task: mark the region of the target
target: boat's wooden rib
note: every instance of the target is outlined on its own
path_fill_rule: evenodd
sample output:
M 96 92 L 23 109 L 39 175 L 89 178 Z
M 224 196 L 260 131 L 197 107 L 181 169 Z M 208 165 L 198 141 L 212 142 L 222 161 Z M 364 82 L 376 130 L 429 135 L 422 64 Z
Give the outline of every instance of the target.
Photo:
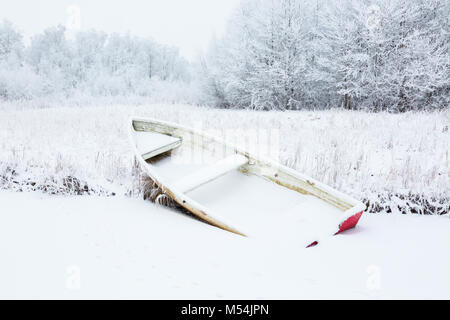
M 359 219 L 365 207 L 361 202 L 307 176 L 267 159 L 257 158 L 244 150 L 228 145 L 219 139 L 179 125 L 153 119 L 132 118 L 130 122 L 130 135 L 137 158 L 146 172 L 165 193 L 179 204 L 195 215 L 211 224 L 228 231 L 242 235 L 246 235 L 226 221 L 212 210 L 197 202 L 187 194 L 191 191 L 224 175 L 228 172 L 236 169 L 246 174 L 259 176 L 274 182 L 283 187 L 301 194 L 313 196 L 320 199 L 339 210 L 340 214 L 339 222 L 333 233 L 339 233 L 355 226 Z M 160 173 L 158 167 L 145 161 L 157 155 L 180 147 L 194 146 L 210 152 L 224 151 L 224 158 L 216 163 L 197 172 L 188 171 L 178 180 L 170 181 Z M 169 136 L 175 140 L 159 148 L 143 154 L 137 149 L 134 134 L 148 132 Z
M 181 142 L 182 143 L 181 139 L 179 139 L 175 141 L 161 146 L 157 148 L 142 154 L 142 156 L 144 160 L 148 160 L 152 158 L 172 150 L 181 146 Z

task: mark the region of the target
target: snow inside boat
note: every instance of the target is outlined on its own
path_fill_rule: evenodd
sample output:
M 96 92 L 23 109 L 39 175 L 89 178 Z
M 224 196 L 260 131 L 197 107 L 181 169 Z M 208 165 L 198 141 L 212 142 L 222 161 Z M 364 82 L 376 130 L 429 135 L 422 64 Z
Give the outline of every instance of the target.
M 317 244 L 322 236 L 340 233 L 355 226 L 358 222 L 365 207 L 361 202 L 294 170 L 267 159 L 263 159 L 226 143 L 218 138 L 177 124 L 151 119 L 131 118 L 130 123 L 130 137 L 136 158 L 145 172 L 167 196 L 199 218 L 219 228 L 241 235 L 253 237 L 266 237 L 271 234 L 276 234 L 277 238 L 286 238 L 290 240 L 301 240 L 308 244 Z M 202 154 L 202 161 L 193 161 L 198 154 Z

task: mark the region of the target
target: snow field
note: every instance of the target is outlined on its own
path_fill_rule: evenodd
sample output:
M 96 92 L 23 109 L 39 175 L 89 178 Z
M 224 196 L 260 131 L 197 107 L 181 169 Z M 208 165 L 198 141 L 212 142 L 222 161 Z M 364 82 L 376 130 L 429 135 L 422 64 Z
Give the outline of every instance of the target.
M 324 239 L 319 246 L 307 249 L 294 242 L 290 242 L 273 234 L 264 239 L 246 238 L 223 231 L 168 209 L 135 199 L 121 196 L 109 198 L 92 196 L 84 197 L 50 196 L 37 193 L 24 193 L 0 192 L 0 252 L 2 256 L 0 267 L 0 298 L 47 298 L 70 299 L 92 298 L 217 299 L 304 299 L 324 298 L 387 299 L 450 298 L 450 257 L 448 251 L 450 219 L 437 216 L 364 215 L 357 228 L 340 235 Z

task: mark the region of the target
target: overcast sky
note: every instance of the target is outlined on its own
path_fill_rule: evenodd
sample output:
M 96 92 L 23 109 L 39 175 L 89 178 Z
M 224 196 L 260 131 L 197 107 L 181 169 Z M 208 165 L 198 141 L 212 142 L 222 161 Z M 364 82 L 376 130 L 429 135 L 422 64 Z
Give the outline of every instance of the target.
M 206 47 L 213 33 L 220 35 L 224 30 L 227 18 L 239 0 L 0 0 L 0 19 L 8 19 L 25 34 L 27 38 L 36 33 L 41 31 L 50 26 L 60 24 L 77 29 L 85 30 L 94 29 L 109 32 L 129 33 L 143 37 L 151 37 L 160 43 L 171 44 L 180 47 L 182 54 L 188 58 L 194 58 L 198 52 Z

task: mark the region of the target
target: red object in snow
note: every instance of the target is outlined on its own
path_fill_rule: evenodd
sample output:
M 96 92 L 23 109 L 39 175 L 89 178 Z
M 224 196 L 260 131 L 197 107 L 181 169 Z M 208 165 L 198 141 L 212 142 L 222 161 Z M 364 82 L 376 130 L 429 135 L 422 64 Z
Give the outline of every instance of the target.
M 309 248 L 317 245 L 318 243 L 318 241 L 315 241 L 313 242 L 309 245 L 305 248 Z
M 345 231 L 349 229 L 354 228 L 360 219 L 363 213 L 364 212 L 360 212 L 350 217 L 341 224 L 340 223 L 339 230 L 335 235 L 336 235 Z
M 354 215 L 345 220 L 344 222 L 339 225 L 339 231 L 335 233 L 335 235 L 339 234 L 345 231 L 355 227 L 358 222 L 360 219 L 363 213 L 362 210 L 361 212 Z M 318 241 L 315 241 L 310 244 L 306 247 L 309 248 L 315 246 L 318 244 Z

